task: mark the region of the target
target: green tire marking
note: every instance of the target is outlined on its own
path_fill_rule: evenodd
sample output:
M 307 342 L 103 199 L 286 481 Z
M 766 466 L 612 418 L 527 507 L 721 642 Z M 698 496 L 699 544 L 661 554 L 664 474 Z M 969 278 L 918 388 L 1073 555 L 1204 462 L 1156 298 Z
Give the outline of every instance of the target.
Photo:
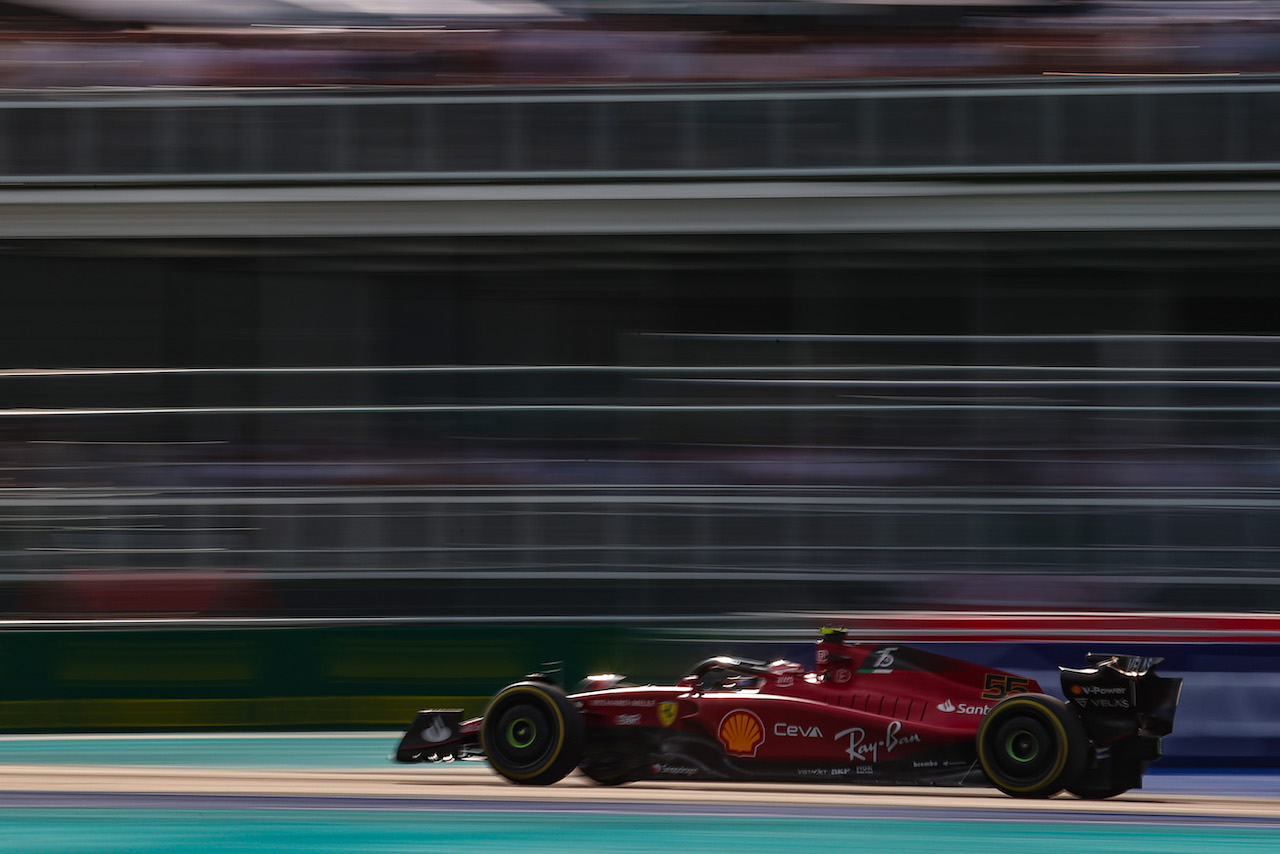
M 518 749 L 528 748 L 536 739 L 537 731 L 532 721 L 527 718 L 519 718 L 511 723 L 507 732 L 507 741 L 509 745 Z M 527 731 L 527 736 L 522 738 L 519 734 L 521 730 Z

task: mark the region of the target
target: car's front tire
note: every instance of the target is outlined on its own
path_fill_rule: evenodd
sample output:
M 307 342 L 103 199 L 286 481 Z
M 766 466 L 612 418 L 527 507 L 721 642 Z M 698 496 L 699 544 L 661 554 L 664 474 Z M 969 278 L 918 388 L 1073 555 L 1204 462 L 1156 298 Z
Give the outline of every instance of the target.
M 491 700 L 483 715 L 480 733 L 481 744 L 491 765 L 497 773 L 516 784 L 547 785 L 559 781 L 580 764 L 584 753 L 585 726 L 577 706 L 556 686 L 538 682 L 523 682 L 510 685 L 498 692 Z
M 978 757 L 983 770 L 992 784 L 1005 793 L 1015 797 L 1032 798 L 1050 797 L 1073 786 L 1083 774 L 1088 756 L 1088 741 L 1081 719 L 1061 700 L 1045 694 L 1017 694 L 1005 698 L 995 705 L 982 721 L 976 737 Z

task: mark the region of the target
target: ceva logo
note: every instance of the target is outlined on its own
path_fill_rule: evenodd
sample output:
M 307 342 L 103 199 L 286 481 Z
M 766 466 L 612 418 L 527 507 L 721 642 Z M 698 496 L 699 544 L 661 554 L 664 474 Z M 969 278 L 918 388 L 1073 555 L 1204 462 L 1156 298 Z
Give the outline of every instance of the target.
M 936 706 L 937 710 L 947 713 L 955 712 L 955 707 L 951 700 L 948 699 Z

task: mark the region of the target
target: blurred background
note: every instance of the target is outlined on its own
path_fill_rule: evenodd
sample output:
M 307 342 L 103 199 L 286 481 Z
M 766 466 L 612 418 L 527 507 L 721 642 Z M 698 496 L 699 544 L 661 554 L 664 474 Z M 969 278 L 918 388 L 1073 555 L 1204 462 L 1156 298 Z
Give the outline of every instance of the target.
M 19 729 L 406 725 L 420 700 L 476 707 L 496 688 L 554 657 L 572 681 L 589 669 L 622 669 L 664 679 L 709 651 L 793 655 L 821 623 L 861 620 L 899 638 L 956 642 L 973 636 L 930 632 L 935 612 L 1130 614 L 1101 639 L 1086 616 L 1030 652 L 1000 646 L 1001 663 L 1040 669 L 1110 638 L 1168 655 L 1182 670 L 1269 672 L 1276 625 L 1236 619 L 1277 608 L 1280 214 L 1279 4 L 1258 0 L 1003 3 L 675 0 L 617 2 L 35 0 L 0 3 L 0 556 L 1 725 Z M 1212 682 L 1254 704 L 1274 694 L 1269 678 Z M 1240 756 L 1280 755 L 1270 724 L 1242 748 Z M 919 618 L 885 626 L 875 615 L 906 613 Z

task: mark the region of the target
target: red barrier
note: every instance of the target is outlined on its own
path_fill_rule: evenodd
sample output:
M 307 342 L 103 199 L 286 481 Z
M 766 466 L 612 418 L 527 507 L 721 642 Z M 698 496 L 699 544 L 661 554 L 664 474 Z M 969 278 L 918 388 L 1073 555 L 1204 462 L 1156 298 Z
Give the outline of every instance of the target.
M 1280 614 L 1200 613 L 1095 613 L 1037 612 L 999 614 L 963 612 L 868 612 L 828 616 L 828 623 L 847 627 L 852 635 L 908 641 L 957 642 L 965 641 L 1082 642 L 1115 641 L 1174 643 L 1226 643 L 1267 644 L 1280 642 Z

